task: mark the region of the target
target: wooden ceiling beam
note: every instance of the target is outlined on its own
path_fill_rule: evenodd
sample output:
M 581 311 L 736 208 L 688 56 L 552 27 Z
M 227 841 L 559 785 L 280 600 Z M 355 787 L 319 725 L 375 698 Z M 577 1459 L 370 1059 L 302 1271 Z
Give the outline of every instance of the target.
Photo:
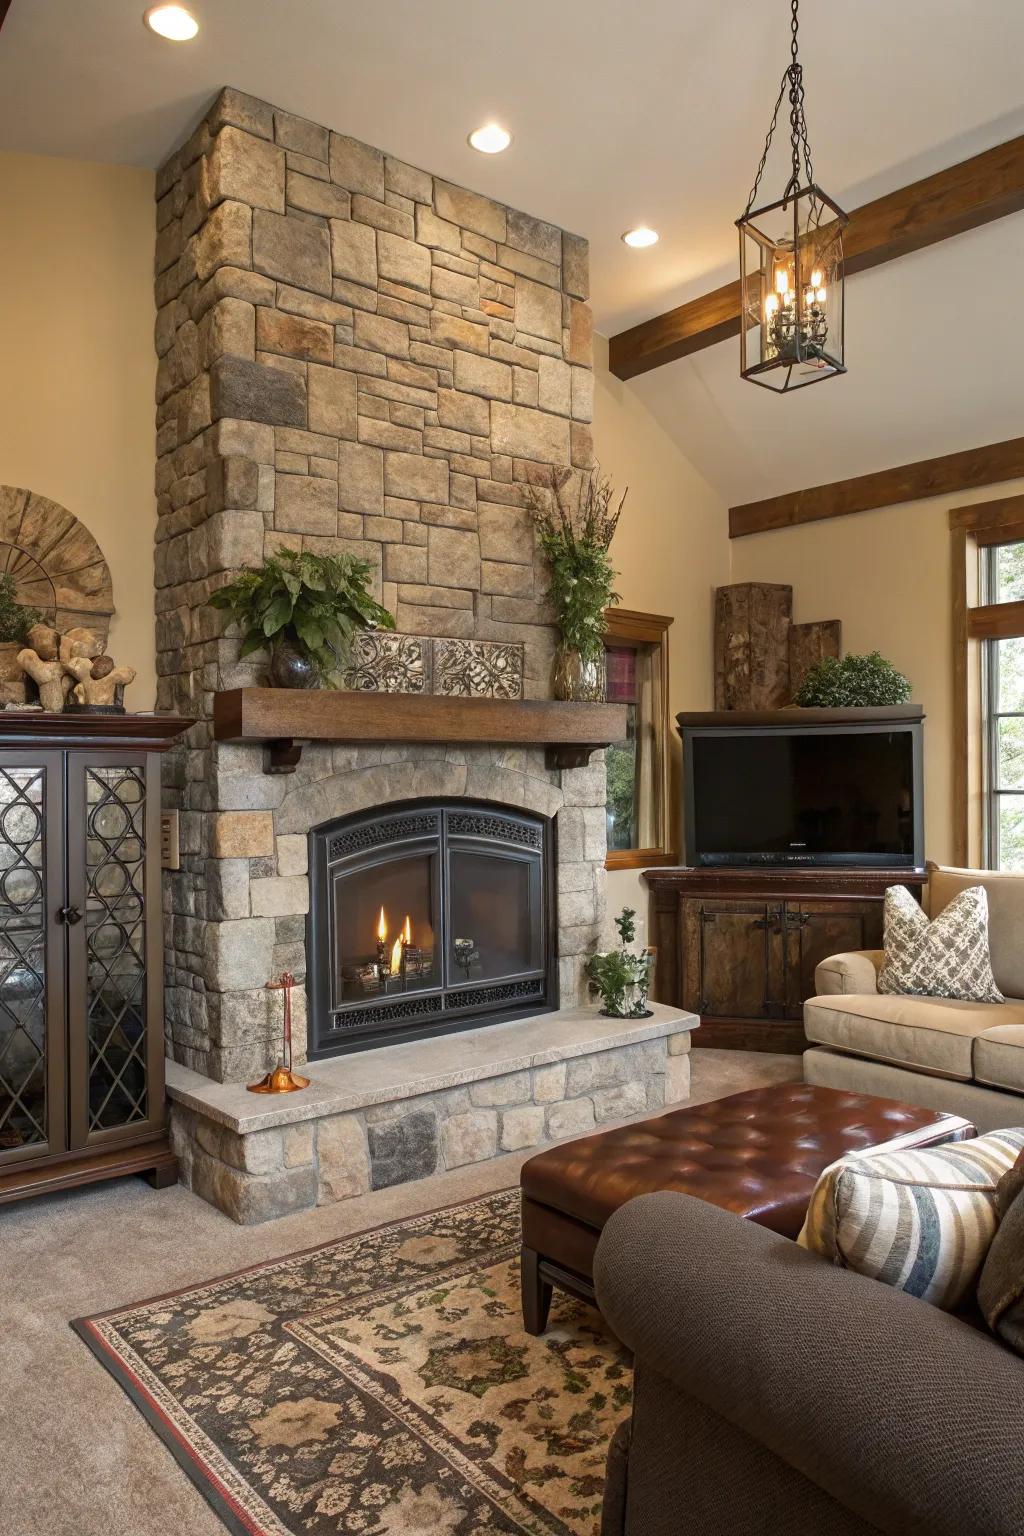
M 732 507 L 729 511 L 729 536 L 735 538 L 993 484 L 1024 477 L 1024 436 L 798 491 Z
M 870 202 L 852 213 L 844 241 L 845 275 L 853 275 L 941 241 L 1024 208 L 1024 135 Z M 609 345 L 609 369 L 623 381 L 740 334 L 740 284 L 737 280 L 611 337 Z

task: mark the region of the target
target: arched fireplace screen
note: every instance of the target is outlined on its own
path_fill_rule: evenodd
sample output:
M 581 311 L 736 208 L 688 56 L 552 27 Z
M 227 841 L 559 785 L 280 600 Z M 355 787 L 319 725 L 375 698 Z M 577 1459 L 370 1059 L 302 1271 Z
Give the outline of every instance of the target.
M 319 1056 L 541 1012 L 557 1006 L 551 824 L 547 819 L 492 804 L 468 801 L 418 801 L 334 821 L 311 832 L 310 868 L 311 900 L 307 939 L 310 1004 L 310 1055 Z

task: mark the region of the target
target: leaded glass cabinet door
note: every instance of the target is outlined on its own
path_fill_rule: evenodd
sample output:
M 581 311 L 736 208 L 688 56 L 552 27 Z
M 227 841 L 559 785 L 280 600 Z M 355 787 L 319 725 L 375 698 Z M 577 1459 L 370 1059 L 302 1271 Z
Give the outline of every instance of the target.
M 67 1146 L 65 1079 L 64 954 L 62 933 L 52 918 L 63 903 L 63 760 L 61 752 L 24 753 L 5 751 L 0 756 L 0 1166 L 61 1153 Z
M 149 891 L 155 861 L 146 855 L 159 846 L 159 782 L 155 759 L 141 754 L 71 754 L 68 758 L 68 891 L 71 923 L 68 928 L 70 1127 L 72 1148 L 121 1139 L 163 1122 L 162 1093 L 154 1092 L 163 1045 L 159 1000 L 161 903 L 158 883 Z

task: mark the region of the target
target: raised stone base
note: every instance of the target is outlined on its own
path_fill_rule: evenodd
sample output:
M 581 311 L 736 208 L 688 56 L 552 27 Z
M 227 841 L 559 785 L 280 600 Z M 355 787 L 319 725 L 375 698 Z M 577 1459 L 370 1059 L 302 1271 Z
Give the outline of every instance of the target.
M 275 1099 L 251 1095 L 238 1085 L 216 1084 L 171 1061 L 167 1063 L 173 1145 L 187 1186 L 241 1224 L 255 1223 L 588 1132 L 599 1126 L 682 1101 L 688 1096 L 690 1032 L 698 1025 L 695 1016 L 656 1004 L 653 1018 L 641 1021 L 606 1020 L 593 1008 L 567 1009 L 529 1019 L 356 1054 L 306 1066 L 311 1088 Z

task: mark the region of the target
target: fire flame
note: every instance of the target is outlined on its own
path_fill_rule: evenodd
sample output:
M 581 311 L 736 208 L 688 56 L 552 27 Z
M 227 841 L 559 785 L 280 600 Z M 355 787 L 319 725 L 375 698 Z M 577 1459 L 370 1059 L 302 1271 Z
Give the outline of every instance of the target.
M 387 938 L 387 926 L 384 908 L 381 906 L 377 928 L 377 938 L 382 942 Z
M 396 939 L 391 951 L 391 958 L 390 962 L 392 975 L 398 975 L 401 969 L 403 948 L 401 936 Z
M 407 913 L 405 920 L 402 936 L 402 940 L 404 944 L 409 945 L 412 943 L 412 938 L 411 923 L 409 915 Z

